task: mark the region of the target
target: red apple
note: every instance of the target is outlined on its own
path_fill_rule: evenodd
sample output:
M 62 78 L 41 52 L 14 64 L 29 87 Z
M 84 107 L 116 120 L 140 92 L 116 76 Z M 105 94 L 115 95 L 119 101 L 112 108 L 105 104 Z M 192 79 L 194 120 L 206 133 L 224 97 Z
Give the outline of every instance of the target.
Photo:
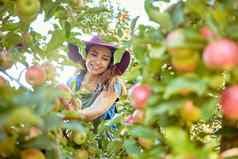
M 225 38 L 223 38 L 215 41 L 209 44 L 205 49 L 203 53 L 203 60 L 207 67 L 213 69 L 220 69 L 218 70 L 230 69 L 237 65 L 238 63 L 238 47 L 237 43 L 229 39 Z
M 32 148 L 28 148 L 30 149 L 26 149 L 22 151 L 21 152 L 21 159 L 45 159 L 45 156 L 44 155 L 40 150 Z
M 221 108 L 223 112 L 225 117 L 229 119 L 231 119 L 238 120 L 238 85 L 233 85 L 235 86 L 232 86 L 228 88 L 227 88 L 223 91 L 221 95 L 220 102 Z
M 36 65 L 34 65 L 27 69 L 25 76 L 26 77 L 26 81 L 33 86 L 37 86 L 41 85 L 45 82 L 46 78 L 45 72 L 44 71 L 40 66 Z
M 204 27 L 200 28 L 200 33 L 204 38 L 209 39 L 214 37 L 215 35 L 215 33 L 211 31 L 209 27 L 207 26 L 202 26 Z
M 144 84 L 140 85 L 136 85 L 131 88 L 132 89 L 131 92 L 131 96 L 132 106 L 136 109 L 143 109 L 147 103 L 150 96 L 151 95 L 151 91 L 150 86 L 146 85 L 147 84 Z

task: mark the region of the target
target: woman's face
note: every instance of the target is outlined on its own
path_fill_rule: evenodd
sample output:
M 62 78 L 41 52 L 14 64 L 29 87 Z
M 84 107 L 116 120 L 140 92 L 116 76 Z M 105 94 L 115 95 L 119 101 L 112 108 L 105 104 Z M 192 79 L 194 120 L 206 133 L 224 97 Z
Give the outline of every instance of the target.
M 104 72 L 108 67 L 111 61 L 112 54 L 110 49 L 106 47 L 97 45 L 94 46 L 92 46 L 89 50 L 86 59 L 86 63 L 87 71 L 92 74 L 94 75 L 98 75 Z

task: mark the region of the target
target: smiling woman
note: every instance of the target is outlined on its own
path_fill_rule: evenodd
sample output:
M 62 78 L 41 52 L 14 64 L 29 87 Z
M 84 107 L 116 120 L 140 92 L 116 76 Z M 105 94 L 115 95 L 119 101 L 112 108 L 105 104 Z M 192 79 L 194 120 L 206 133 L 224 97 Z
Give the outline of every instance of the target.
M 79 54 L 77 46 L 69 43 L 69 58 L 76 62 L 84 65 L 84 69 L 80 73 L 73 77 L 68 81 L 68 85 L 79 95 L 78 98 L 80 98 L 82 105 L 81 109 L 74 108 L 76 109 L 73 111 L 77 111 L 79 119 L 84 119 L 88 121 L 94 121 L 107 120 L 113 118 L 116 112 L 116 102 L 123 93 L 124 93 L 122 84 L 117 76 L 122 74 L 128 66 L 130 61 L 130 56 L 129 52 L 125 51 L 120 62 L 116 64 L 113 64 L 114 59 L 113 56 L 117 47 L 114 45 L 103 42 L 99 36 L 93 36 L 89 41 L 85 41 L 86 47 L 86 59 L 83 59 L 81 55 Z M 67 115 L 65 118 L 67 119 Z

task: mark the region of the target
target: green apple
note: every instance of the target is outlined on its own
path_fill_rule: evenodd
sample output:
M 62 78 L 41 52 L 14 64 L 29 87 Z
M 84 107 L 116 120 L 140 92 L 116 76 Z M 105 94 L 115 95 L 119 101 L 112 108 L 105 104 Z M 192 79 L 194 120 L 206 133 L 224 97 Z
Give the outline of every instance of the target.
M 192 122 L 196 121 L 200 119 L 201 113 L 200 109 L 194 105 L 193 101 L 189 100 L 185 102 L 182 107 L 180 112 L 182 119 L 188 122 Z
M 26 149 L 22 151 L 21 152 L 21 159 L 46 159 L 44 155 L 41 151 L 37 149 L 29 148 L 30 149 Z
M 89 154 L 86 150 L 82 149 L 79 149 L 75 151 L 74 154 L 74 159 L 88 159 L 89 158 Z
M 16 3 L 16 7 L 17 13 L 21 16 L 31 16 L 35 15 L 39 12 L 40 8 L 40 1 L 38 0 L 17 0 Z
M 191 72 L 195 71 L 195 70 L 197 66 L 197 64 L 199 60 L 199 56 L 198 54 L 194 54 L 192 57 L 188 58 L 181 59 L 179 58 L 173 58 L 172 56 L 172 64 L 176 71 L 179 72 Z
M 85 143 L 85 142 L 87 138 L 87 134 L 85 132 L 75 131 L 76 130 L 72 131 L 72 135 L 71 133 L 70 138 L 75 144 L 80 145 L 84 143 Z

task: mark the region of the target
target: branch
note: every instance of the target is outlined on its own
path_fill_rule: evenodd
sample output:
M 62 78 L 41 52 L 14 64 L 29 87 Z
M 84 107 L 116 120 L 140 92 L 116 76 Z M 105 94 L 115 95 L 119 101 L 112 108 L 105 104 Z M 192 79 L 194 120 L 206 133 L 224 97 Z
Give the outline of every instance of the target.
M 4 69 L 0 68 L 0 71 L 13 81 L 17 82 L 16 83 L 20 85 L 20 87 L 27 88 L 20 82 L 18 82 L 20 81 L 16 79 L 8 74 Z

